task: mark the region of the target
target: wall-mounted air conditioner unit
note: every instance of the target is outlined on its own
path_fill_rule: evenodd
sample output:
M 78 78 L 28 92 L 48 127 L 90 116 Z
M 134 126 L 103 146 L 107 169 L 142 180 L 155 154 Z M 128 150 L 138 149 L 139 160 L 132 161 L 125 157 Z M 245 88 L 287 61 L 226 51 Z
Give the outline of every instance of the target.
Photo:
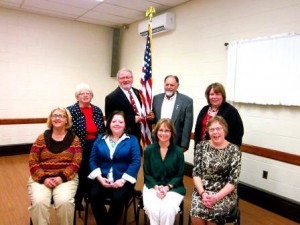
M 158 33 L 167 31 L 175 29 L 175 14 L 171 12 L 168 12 L 161 14 L 152 18 L 152 33 L 153 35 Z M 138 31 L 141 36 L 147 36 L 148 30 L 148 26 L 149 20 L 145 20 L 145 21 L 139 23 L 138 26 Z

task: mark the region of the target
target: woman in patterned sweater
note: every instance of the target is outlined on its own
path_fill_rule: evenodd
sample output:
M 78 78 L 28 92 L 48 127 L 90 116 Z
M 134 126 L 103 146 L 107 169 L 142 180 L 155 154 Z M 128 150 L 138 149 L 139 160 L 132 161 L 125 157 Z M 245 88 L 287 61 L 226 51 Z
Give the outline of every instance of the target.
M 72 119 L 68 110 L 64 108 L 56 108 L 51 111 L 47 121 L 47 126 L 49 129 L 39 136 L 32 146 L 29 157 L 29 166 L 31 175 L 28 182 L 28 191 L 31 202 L 29 209 L 33 225 L 48 225 L 50 218 L 50 207 L 52 198 L 56 209 L 58 224 L 69 225 L 73 225 L 74 209 L 75 208 L 74 199 L 78 184 L 78 177 L 77 172 L 81 162 L 82 156 L 79 138 L 72 133 L 69 129 L 72 125 Z
M 68 106 L 67 108 L 70 112 L 72 116 L 72 122 L 73 124 L 71 130 L 79 137 L 82 148 L 82 161 L 81 166 L 78 172 L 79 178 L 79 183 L 76 195 L 75 196 L 75 206 L 77 210 L 82 211 L 83 209 L 82 202 L 83 198 L 86 198 L 90 190 L 91 181 L 87 177 L 90 172 L 89 161 L 91 150 L 93 146 L 94 142 L 99 134 L 105 132 L 105 127 L 103 115 L 102 110 L 97 106 L 91 104 L 93 97 L 93 91 L 86 83 L 82 83 L 77 85 L 75 92 L 75 96 L 77 101 L 74 105 Z

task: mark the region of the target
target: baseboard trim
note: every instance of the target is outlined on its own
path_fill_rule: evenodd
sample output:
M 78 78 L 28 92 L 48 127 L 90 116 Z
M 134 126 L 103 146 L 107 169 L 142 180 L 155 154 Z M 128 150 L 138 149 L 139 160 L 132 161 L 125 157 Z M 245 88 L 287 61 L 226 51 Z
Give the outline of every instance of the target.
M 32 143 L 30 144 L 22 144 L 10 145 L 0 146 L 0 156 L 9 156 L 13 155 L 28 154 L 32 145 Z
M 300 224 L 300 204 L 297 202 L 274 194 L 258 188 L 245 183 L 240 182 L 239 184 L 238 191 L 239 197 L 244 200 L 272 212 L 289 219 L 294 221 Z M 190 163 L 186 163 L 185 168 L 185 175 L 191 177 L 192 177 L 192 173 L 193 165 Z

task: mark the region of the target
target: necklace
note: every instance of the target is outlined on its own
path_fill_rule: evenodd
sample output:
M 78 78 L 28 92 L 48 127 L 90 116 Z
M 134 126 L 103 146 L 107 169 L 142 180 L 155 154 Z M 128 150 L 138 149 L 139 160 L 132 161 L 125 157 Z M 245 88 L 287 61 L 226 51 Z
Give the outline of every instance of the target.
M 218 112 L 218 108 L 215 109 L 211 107 L 208 109 L 213 112 Z
M 115 148 L 116 145 L 118 141 L 114 141 L 110 135 L 109 140 L 109 141 L 112 147 Z

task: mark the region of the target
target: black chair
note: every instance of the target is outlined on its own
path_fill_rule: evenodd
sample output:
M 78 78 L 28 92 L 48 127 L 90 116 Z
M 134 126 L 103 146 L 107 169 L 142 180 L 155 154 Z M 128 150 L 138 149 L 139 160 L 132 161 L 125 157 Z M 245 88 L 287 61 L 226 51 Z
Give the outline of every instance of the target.
M 76 209 L 74 209 L 74 214 L 73 225 L 76 225 Z M 55 204 L 54 203 L 53 197 L 51 200 L 51 205 Z M 33 225 L 32 219 L 30 217 L 30 225 Z
M 233 223 L 235 225 L 240 225 L 240 212 L 239 205 L 237 204 L 230 213 L 219 219 L 220 221 L 216 224 L 219 225 L 225 225 L 227 223 Z M 188 225 L 191 225 L 191 218 L 189 214 L 189 218 Z
M 136 221 L 137 216 L 136 213 L 137 211 L 136 200 L 138 197 L 139 199 L 142 194 L 142 192 L 137 190 L 134 190 L 134 192 L 127 204 L 125 205 L 124 210 L 123 225 L 126 225 L 127 223 L 127 213 L 129 208 L 133 203 L 134 213 L 134 217 Z M 90 202 L 88 197 L 86 198 L 85 199 L 85 212 L 84 225 L 88 225 L 88 218 L 89 206 Z M 111 199 L 109 198 L 108 197 L 105 201 L 105 205 L 110 205 Z
M 144 225 L 147 225 L 147 217 L 145 211 L 143 209 L 144 207 L 143 198 L 141 194 L 137 208 L 136 217 L 136 225 L 139 225 L 139 218 L 140 210 L 143 210 L 144 212 Z M 180 205 L 180 210 L 177 215 L 179 215 L 179 225 L 183 225 L 184 219 L 184 198 Z
M 227 223 L 233 223 L 235 225 L 240 225 L 240 211 L 238 203 L 229 214 L 224 216 L 224 217 L 219 220 L 221 221 L 216 224 L 218 225 L 225 225 Z

